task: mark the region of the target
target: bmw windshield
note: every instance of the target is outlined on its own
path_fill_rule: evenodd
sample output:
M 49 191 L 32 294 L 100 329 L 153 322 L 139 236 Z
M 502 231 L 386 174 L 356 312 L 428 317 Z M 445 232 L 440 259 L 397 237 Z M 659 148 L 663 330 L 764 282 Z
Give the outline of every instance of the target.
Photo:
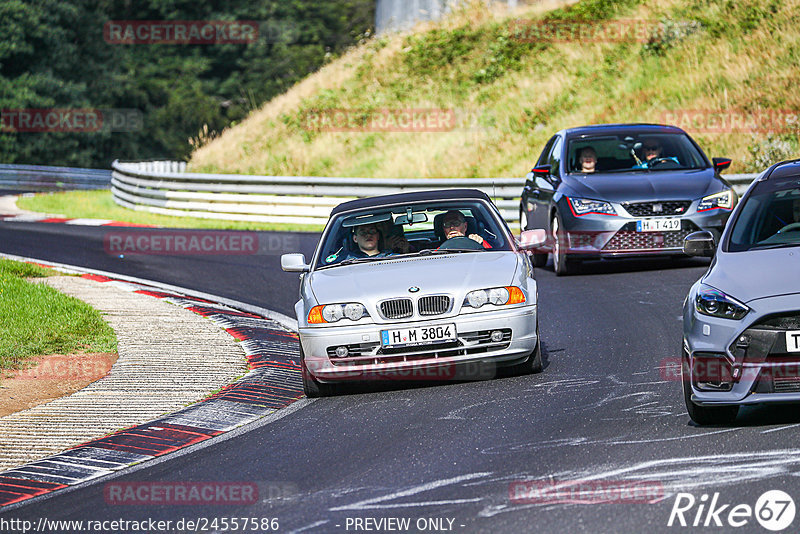
M 582 136 L 569 140 L 567 168 L 569 173 L 583 173 L 587 175 L 595 173 L 642 171 L 670 171 L 708 168 L 709 164 L 706 158 L 685 134 L 659 133 L 633 133 L 616 135 Z
M 800 177 L 796 176 L 769 180 L 757 183 L 747 199 L 734 223 L 727 251 L 737 252 L 755 249 L 778 248 L 800 245 Z
M 511 251 L 515 248 L 505 227 L 493 213 L 489 206 L 479 201 L 449 200 L 414 204 L 406 206 L 383 206 L 341 214 L 330 222 L 316 257 L 316 269 L 396 258 L 400 255 L 419 255 L 441 253 Z

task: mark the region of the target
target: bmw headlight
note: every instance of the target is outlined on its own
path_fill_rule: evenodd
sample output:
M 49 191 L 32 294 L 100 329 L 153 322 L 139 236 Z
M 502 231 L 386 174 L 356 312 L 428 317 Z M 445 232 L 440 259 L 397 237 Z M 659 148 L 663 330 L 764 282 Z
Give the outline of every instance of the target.
M 335 323 L 345 318 L 356 321 L 367 315 L 366 309 L 361 303 L 346 303 L 344 304 L 336 304 L 315 306 L 310 311 L 308 317 L 308 323 L 312 324 Z
M 734 193 L 731 189 L 723 192 L 704 197 L 700 202 L 697 209 L 698 212 L 711 210 L 714 209 L 724 209 L 729 210 L 733 208 Z
M 501 287 L 472 291 L 467 294 L 464 303 L 465 306 L 469 306 L 477 309 L 487 304 L 492 304 L 496 306 L 524 303 L 525 299 L 524 294 L 520 288 L 515 286 L 509 286 L 505 287 Z
M 736 320 L 740 320 L 749 312 L 749 308 L 742 303 L 720 291 L 710 286 L 704 284 L 700 286 L 695 299 L 695 308 L 698 313 L 709 316 Z
M 576 216 L 582 216 L 590 213 L 610 215 L 618 215 L 611 203 L 604 201 L 586 199 L 576 198 L 568 198 L 571 207 L 573 212 Z

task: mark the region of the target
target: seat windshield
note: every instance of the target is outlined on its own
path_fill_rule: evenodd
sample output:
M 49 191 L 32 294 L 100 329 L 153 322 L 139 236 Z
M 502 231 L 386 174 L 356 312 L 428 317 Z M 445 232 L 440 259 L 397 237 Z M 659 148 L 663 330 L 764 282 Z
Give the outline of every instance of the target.
M 598 173 L 642 171 L 663 171 L 708 168 L 708 161 L 685 134 L 633 133 L 631 134 L 594 136 L 573 138 L 569 141 L 567 169 L 571 173 L 583 173 L 588 175 Z
M 459 201 L 431 202 L 392 206 L 382 206 L 339 215 L 329 222 L 316 256 L 315 268 L 325 268 L 369 261 L 384 261 L 402 256 L 415 255 L 478 252 L 482 253 L 515 250 L 506 226 L 498 220 L 495 209 L 480 201 Z
M 743 205 L 732 229 L 728 249 L 731 253 L 761 248 L 774 248 L 796 246 L 800 245 L 800 177 L 786 178 L 757 183 L 754 189 Z

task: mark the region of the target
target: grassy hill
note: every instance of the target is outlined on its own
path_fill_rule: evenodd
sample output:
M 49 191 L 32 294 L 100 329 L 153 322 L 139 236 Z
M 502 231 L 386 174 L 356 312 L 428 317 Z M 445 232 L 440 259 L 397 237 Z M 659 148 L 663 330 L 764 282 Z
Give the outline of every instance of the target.
M 709 155 L 735 158 L 730 172 L 756 171 L 778 159 L 797 156 L 800 95 L 796 88 L 800 75 L 800 0 L 666 0 L 661 2 L 634 0 L 584 0 L 567 6 L 540 1 L 511 13 L 490 11 L 476 3 L 440 22 L 421 25 L 409 33 L 371 39 L 292 88 L 194 152 L 189 166 L 195 171 L 279 175 L 393 177 L 471 177 L 524 176 L 549 136 L 561 128 L 595 123 L 626 122 L 672 122 L 685 128 Z M 447 132 L 334 132 L 316 127 L 314 121 L 338 110 L 358 110 L 368 117 L 385 110 L 442 109 L 454 112 L 456 126 Z M 782 121 L 774 134 L 762 122 L 755 132 L 740 122 L 774 113 L 773 123 Z M 727 128 L 712 118 L 728 120 L 733 116 L 737 131 L 703 132 L 703 126 Z M 607 38 L 615 29 L 626 28 L 629 37 Z M 701 123 L 686 122 L 689 117 L 704 119 Z

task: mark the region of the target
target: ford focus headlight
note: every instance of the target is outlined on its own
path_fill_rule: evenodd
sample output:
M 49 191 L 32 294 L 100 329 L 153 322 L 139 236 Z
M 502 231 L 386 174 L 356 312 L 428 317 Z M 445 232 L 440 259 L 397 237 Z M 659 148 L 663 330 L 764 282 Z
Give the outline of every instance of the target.
M 698 313 L 709 316 L 736 320 L 740 320 L 749 312 L 749 308 L 742 303 L 720 291 L 710 286 L 704 284 L 700 286 L 695 299 L 695 308 Z
M 733 208 L 734 193 L 731 189 L 723 192 L 704 197 L 700 202 L 697 209 L 698 212 L 711 210 L 714 209 L 724 209 L 729 210 Z
M 582 216 L 590 213 L 610 215 L 618 215 L 611 203 L 604 201 L 586 199 L 576 198 L 568 198 L 571 207 L 573 212 L 576 216 Z
M 497 306 L 516 304 L 525 302 L 525 298 L 524 294 L 520 288 L 515 286 L 507 286 L 473 291 L 468 293 L 464 301 L 464 305 L 478 309 L 487 304 L 491 304 Z
M 361 303 L 346 303 L 344 304 L 336 304 L 315 306 L 310 311 L 308 317 L 308 324 L 314 324 L 335 323 L 345 318 L 356 321 L 367 315 L 366 309 Z

